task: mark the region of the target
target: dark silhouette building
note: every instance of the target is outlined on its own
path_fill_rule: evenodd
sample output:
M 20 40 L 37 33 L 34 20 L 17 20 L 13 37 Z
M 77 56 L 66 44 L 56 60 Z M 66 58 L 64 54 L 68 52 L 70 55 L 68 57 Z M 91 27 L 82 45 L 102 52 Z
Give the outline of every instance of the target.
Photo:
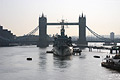
M 10 33 L 12 32 L 7 30 L 8 29 L 3 29 L 3 26 L 0 26 L 0 46 L 9 46 L 9 44 L 13 39 L 14 41 L 15 35 L 12 34 L 14 33 Z
M 41 18 L 40 16 L 39 19 L 39 40 L 37 44 L 38 47 L 46 47 L 50 44 L 48 44 L 47 35 L 47 18 L 43 16 L 45 15 L 43 13 Z
M 114 41 L 114 37 L 115 33 L 113 32 L 110 33 L 110 38 L 113 43 Z
M 86 18 L 87 17 L 83 16 L 83 12 L 81 17 L 80 15 L 79 18 L 79 35 L 78 44 L 81 45 L 86 45 L 87 44 L 86 37 Z

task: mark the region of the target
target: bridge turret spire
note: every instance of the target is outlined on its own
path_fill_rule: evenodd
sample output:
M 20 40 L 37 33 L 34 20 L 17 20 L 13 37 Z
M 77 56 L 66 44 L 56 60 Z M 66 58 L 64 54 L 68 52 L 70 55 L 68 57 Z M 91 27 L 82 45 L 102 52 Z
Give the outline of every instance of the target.
M 83 11 L 82 13 L 82 18 L 83 16 Z
M 64 20 L 62 18 L 62 22 L 60 23 L 62 23 L 61 28 L 61 36 L 64 36 L 65 34 L 64 24 Z
M 44 14 L 42 12 L 42 17 L 44 17 Z
M 79 17 L 80 19 L 80 15 L 79 13 Z

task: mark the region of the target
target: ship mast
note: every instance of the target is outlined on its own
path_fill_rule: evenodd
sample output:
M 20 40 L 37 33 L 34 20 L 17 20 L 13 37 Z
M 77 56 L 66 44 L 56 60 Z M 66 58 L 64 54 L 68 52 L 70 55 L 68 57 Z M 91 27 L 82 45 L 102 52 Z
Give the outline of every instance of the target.
M 64 24 L 64 20 L 62 18 L 61 27 L 61 36 L 64 36 L 65 34 Z

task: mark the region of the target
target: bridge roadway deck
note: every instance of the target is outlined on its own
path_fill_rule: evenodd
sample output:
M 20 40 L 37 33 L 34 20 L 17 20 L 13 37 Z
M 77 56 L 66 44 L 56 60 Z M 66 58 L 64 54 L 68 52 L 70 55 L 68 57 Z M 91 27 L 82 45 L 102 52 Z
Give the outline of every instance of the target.
M 75 23 L 77 22 L 73 23 L 47 23 L 47 25 L 79 25 L 79 23 Z

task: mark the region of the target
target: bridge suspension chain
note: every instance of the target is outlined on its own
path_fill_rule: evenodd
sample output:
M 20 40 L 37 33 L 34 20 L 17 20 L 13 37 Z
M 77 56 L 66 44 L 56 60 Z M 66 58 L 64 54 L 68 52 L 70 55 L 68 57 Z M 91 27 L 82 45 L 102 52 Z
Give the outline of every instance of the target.
M 39 26 L 36 27 L 36 28 L 31 31 L 27 34 L 23 36 L 20 36 L 23 38 L 18 38 L 17 41 L 23 40 L 34 34 L 39 28 Z
M 105 38 L 102 36 L 96 33 L 88 27 L 86 25 L 86 27 L 93 35 L 102 40 L 107 41 L 111 41 L 111 39 L 109 38 Z
M 27 34 L 23 36 L 29 36 L 35 33 L 39 28 L 39 26 L 37 26 L 37 27 Z

